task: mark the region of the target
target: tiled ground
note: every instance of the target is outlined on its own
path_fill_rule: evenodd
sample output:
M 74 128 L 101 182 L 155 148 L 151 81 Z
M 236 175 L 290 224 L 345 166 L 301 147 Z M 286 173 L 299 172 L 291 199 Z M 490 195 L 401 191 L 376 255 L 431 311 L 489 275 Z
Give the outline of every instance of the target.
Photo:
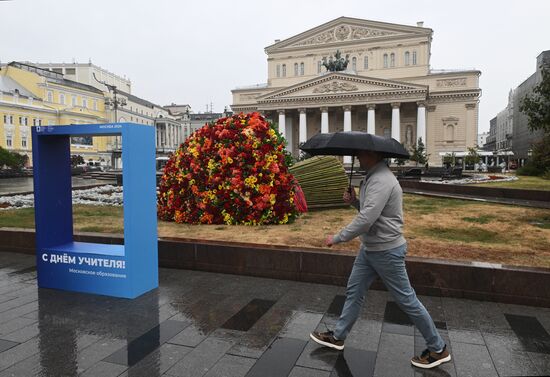
M 431 371 L 415 370 L 409 363 L 409 357 L 423 349 L 423 340 L 384 291 L 370 291 L 361 316 L 348 339 L 343 353 L 318 347 L 307 338 L 310 330 L 331 327 L 340 311 L 344 291 L 341 287 L 189 271 L 161 269 L 161 289 L 132 301 L 41 289 L 36 288 L 34 257 L 0 252 L 0 376 L 145 376 L 198 376 L 215 377 L 248 376 L 268 377 L 393 376 L 537 376 L 550 374 L 550 308 L 546 309 L 445 298 L 421 297 L 451 349 L 454 361 Z

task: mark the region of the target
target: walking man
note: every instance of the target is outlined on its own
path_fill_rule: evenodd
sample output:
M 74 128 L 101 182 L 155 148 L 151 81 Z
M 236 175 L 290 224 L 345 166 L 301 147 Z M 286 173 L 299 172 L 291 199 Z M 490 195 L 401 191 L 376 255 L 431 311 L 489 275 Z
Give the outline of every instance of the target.
M 367 173 L 360 186 L 359 201 L 356 197 L 354 190 L 344 193 L 344 201 L 356 207 L 359 212 L 352 222 L 334 236 L 328 236 L 326 242 L 327 246 L 349 241 L 357 237 L 361 239 L 361 246 L 348 281 L 346 292 L 346 300 L 340 317 L 333 331 L 311 333 L 310 337 L 319 344 L 339 350 L 343 350 L 345 340 L 358 316 L 364 301 L 364 295 L 376 277 L 380 277 L 398 305 L 409 317 L 426 341 L 427 349 L 410 360 L 413 365 L 422 368 L 432 368 L 451 360 L 451 356 L 431 317 L 416 295 L 411 285 L 405 268 L 406 242 L 402 234 L 403 221 L 402 204 L 402 190 L 399 183 L 385 162 L 381 154 L 370 151 L 363 151 L 358 156 L 361 166 Z

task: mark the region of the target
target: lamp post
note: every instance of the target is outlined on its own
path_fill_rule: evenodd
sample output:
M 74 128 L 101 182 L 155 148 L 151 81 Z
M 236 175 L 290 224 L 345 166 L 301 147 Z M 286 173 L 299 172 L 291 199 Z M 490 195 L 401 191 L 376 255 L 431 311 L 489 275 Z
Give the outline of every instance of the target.
M 116 85 L 111 85 L 104 81 L 100 81 L 96 76 L 94 71 L 93 78 L 99 83 L 106 86 L 109 92 L 113 94 L 114 99 L 112 100 L 109 98 L 106 99 L 105 104 L 112 107 L 114 111 L 114 123 L 118 122 L 117 111 L 119 106 L 122 107 L 128 104 L 124 98 L 121 99 L 117 98 L 118 91 Z M 122 146 L 119 146 L 119 136 L 115 136 L 115 145 L 113 149 L 113 160 L 111 164 L 115 167 L 114 164 L 116 158 L 115 155 Z

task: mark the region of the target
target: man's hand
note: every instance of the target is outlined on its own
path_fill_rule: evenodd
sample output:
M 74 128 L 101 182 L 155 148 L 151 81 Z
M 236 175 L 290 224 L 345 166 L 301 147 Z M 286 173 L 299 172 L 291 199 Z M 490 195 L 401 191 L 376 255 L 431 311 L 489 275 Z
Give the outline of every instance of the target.
M 326 246 L 330 247 L 333 246 L 334 242 L 333 241 L 333 237 L 334 236 L 331 235 L 327 236 L 326 240 L 325 243 L 326 241 Z
M 355 190 L 354 188 L 347 188 L 343 195 L 343 199 L 346 204 L 351 204 L 357 200 Z

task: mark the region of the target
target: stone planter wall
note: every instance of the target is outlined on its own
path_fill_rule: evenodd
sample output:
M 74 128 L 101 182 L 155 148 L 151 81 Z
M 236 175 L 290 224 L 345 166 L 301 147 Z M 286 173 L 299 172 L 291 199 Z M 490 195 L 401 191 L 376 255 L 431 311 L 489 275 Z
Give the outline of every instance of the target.
M 159 266 L 163 267 L 245 275 L 338 285 L 345 285 L 354 260 L 354 253 L 336 252 L 323 249 L 292 248 L 253 244 L 214 242 L 198 240 L 160 238 L 159 243 Z M 418 294 L 474 299 L 537 306 L 550 307 L 550 269 L 517 267 L 475 262 L 461 262 L 407 257 L 407 267 L 411 281 Z M 0 251 L 35 254 L 34 230 L 22 229 L 0 228 Z M 83 233 L 75 235 L 76 241 L 106 243 L 123 243 L 122 236 L 91 233 Z M 379 280 L 372 287 L 376 289 L 385 289 Z

